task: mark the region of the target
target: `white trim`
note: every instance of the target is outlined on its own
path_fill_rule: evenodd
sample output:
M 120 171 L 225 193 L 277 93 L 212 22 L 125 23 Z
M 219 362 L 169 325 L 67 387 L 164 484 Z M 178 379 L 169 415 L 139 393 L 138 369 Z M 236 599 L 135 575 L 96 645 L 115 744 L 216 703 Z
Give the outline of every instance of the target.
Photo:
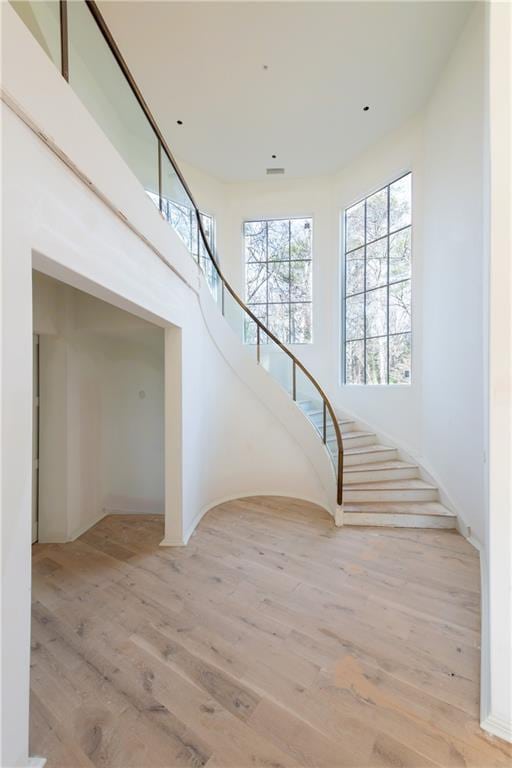
M 481 606 L 481 647 L 480 670 L 480 727 L 487 732 L 512 743 L 512 723 L 499 716 L 490 712 L 491 706 L 490 686 L 491 680 L 490 651 L 490 624 L 487 558 L 485 549 L 475 536 L 471 536 L 466 540 L 478 550 L 480 558 Z
M 113 515 L 156 515 L 164 517 L 165 513 L 163 509 L 160 509 L 160 511 L 152 511 L 136 509 L 119 509 L 115 508 L 105 507 L 104 510 L 104 516 Z
M 75 530 L 68 537 L 56 536 L 52 536 L 51 533 L 43 538 L 39 538 L 38 543 L 44 544 L 49 543 L 55 543 L 59 544 L 64 543 L 68 543 L 74 541 L 108 515 L 103 510 L 96 518 Z
M 28 768 L 42 768 L 45 766 L 47 759 L 42 757 L 37 757 L 33 756 L 35 757 L 29 757 L 28 766 Z
M 90 522 L 74 530 L 67 540 L 68 541 L 74 541 L 91 528 L 101 521 L 106 515 L 105 510 L 102 510 L 100 514 Z
M 506 741 L 512 743 L 512 724 L 501 717 L 491 714 L 486 719 L 481 722 L 481 726 L 485 731 Z
M 490 636 L 489 588 L 486 550 L 474 536 L 467 540 L 479 551 L 480 557 L 481 591 L 481 649 L 480 672 L 480 725 L 483 730 L 508 742 L 512 743 L 512 723 L 504 718 L 491 712 L 491 668 L 490 655 L 491 651 Z
M 103 510 L 96 518 L 75 530 L 68 538 L 53 537 L 49 537 L 49 540 L 41 541 L 41 540 L 37 543 L 66 543 L 74 541 L 93 527 L 106 517 L 113 515 L 158 515 L 164 518 L 164 513 L 143 512 L 132 510 L 112 510 L 105 508 Z

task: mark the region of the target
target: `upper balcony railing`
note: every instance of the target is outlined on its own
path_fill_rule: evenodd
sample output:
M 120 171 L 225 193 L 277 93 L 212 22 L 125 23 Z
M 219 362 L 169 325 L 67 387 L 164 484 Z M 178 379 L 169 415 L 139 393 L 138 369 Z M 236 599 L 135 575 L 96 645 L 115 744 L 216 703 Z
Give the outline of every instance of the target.
M 313 376 L 301 362 L 250 310 L 225 278 L 214 251 L 212 219 L 201 213 L 160 129 L 155 120 L 94 0 L 38 0 L 34 2 L 11 0 L 11 4 L 56 65 L 136 176 L 165 219 L 175 228 L 203 272 L 213 297 L 227 321 L 255 351 L 256 359 L 288 392 L 309 419 L 330 452 L 336 476 L 336 497 L 338 506 L 343 503 L 343 440 L 335 412 L 325 393 Z

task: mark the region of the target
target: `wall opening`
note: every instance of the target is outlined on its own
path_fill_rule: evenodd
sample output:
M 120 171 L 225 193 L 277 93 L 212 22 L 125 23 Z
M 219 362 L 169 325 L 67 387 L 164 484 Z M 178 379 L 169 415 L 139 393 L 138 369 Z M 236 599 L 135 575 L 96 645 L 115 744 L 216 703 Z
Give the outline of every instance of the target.
M 39 542 L 59 542 L 73 540 L 108 514 L 153 514 L 162 516 L 162 538 L 164 533 L 165 491 L 165 330 L 135 315 L 43 274 L 33 272 L 33 332 L 37 340 L 38 380 L 37 420 L 34 416 L 34 461 L 38 463 L 38 483 L 34 482 L 34 508 L 37 514 L 37 538 Z

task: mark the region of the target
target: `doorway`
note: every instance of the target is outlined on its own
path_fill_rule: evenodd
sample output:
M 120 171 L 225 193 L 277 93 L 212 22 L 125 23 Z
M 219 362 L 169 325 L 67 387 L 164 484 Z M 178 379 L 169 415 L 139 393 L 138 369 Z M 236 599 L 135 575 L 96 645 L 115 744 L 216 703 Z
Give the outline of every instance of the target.
M 34 374 L 32 538 L 44 543 L 72 541 L 109 514 L 155 514 L 161 516 L 163 537 L 165 502 L 164 453 L 165 409 L 164 329 L 124 310 L 50 277 L 34 272 Z
M 36 543 L 38 539 L 39 492 L 39 334 L 33 334 L 33 407 L 32 411 L 33 425 L 32 454 L 32 544 Z

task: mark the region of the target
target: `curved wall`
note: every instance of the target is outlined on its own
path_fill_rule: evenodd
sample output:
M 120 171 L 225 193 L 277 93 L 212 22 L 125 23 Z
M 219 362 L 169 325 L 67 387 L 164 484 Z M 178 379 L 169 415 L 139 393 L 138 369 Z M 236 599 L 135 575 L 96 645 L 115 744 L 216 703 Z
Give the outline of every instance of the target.
M 255 183 L 221 184 L 192 171 L 193 189 L 202 206 L 217 213 L 219 253 L 224 270 L 242 294 L 244 281 L 242 223 L 246 219 L 311 215 L 313 219 L 313 265 L 314 337 L 312 345 L 296 345 L 292 350 L 311 369 L 340 410 L 357 418 L 417 461 L 440 486 L 445 501 L 471 529 L 471 535 L 477 542 L 484 543 L 486 447 L 484 399 L 484 374 L 486 359 L 484 332 L 484 297 L 486 285 L 484 199 L 485 178 L 484 129 L 487 110 L 485 98 L 485 6 L 476 4 L 423 112 L 375 145 L 334 176 L 294 180 L 278 177 Z M 341 381 L 342 354 L 341 321 L 341 224 L 343 209 L 409 170 L 413 172 L 413 347 L 412 384 L 405 386 L 345 386 Z
M 9 150 L 3 156 L 2 364 L 2 506 L 3 602 L 2 671 L 3 721 L 2 766 L 27 766 L 30 611 L 32 347 L 32 268 L 43 272 L 165 328 L 166 378 L 172 385 L 171 397 L 166 387 L 166 418 L 181 441 L 166 443 L 166 543 L 184 543 L 203 512 L 222 499 L 244 495 L 272 493 L 306 498 L 333 512 L 335 488 L 331 465 L 326 451 L 300 412 L 265 372 L 258 368 L 214 307 L 196 263 L 141 189 L 140 185 L 9 6 L 3 5 L 2 138 Z

